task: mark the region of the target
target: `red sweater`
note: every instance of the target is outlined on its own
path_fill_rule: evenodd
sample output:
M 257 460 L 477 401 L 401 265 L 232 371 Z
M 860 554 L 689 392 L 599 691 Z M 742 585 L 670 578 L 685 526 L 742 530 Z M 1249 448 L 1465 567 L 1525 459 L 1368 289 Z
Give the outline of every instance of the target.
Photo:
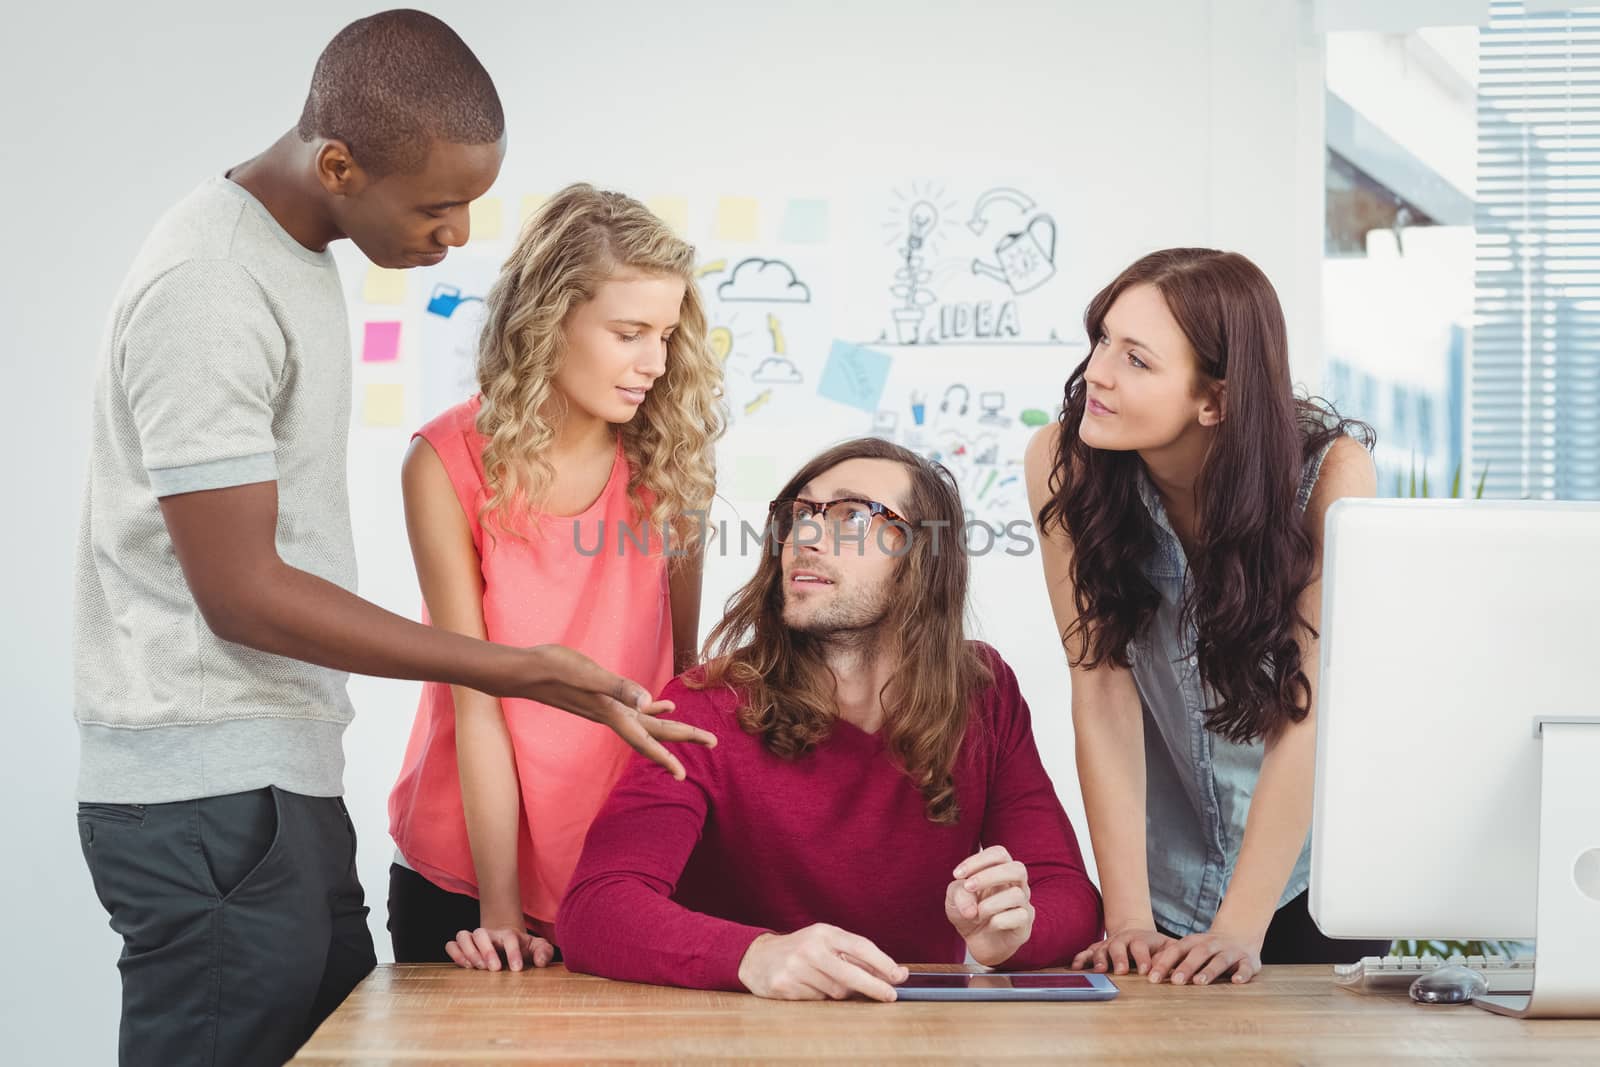
M 674 745 L 689 777 L 683 783 L 635 755 L 593 824 L 558 917 L 557 940 L 569 969 L 617 979 L 706 989 L 741 990 L 737 969 L 752 940 L 764 932 L 788 933 L 821 921 L 868 938 L 900 963 L 959 963 L 965 958 L 965 943 L 944 914 L 944 896 L 956 864 L 983 847 L 999 844 L 1027 865 L 1036 917 L 1031 939 L 1003 966 L 1012 970 L 1064 965 L 1101 934 L 1100 896 L 1086 874 L 1075 835 L 1037 753 L 1027 708 L 1010 667 L 989 646 L 979 646 L 994 671 L 994 683 L 978 695 L 954 772 L 961 817 L 953 826 L 929 822 L 921 793 L 889 759 L 882 738 L 840 720 L 827 740 L 793 762 L 776 756 L 736 724 L 736 695 L 729 689 L 694 691 L 675 678 L 661 694 L 676 703 L 675 717 L 716 733 L 719 746 Z

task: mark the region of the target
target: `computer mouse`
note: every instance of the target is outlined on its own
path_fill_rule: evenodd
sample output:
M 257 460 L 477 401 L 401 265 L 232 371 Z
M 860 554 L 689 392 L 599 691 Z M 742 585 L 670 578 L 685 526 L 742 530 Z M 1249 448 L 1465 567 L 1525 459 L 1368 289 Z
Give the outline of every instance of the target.
M 1444 965 L 1418 977 L 1411 985 L 1409 991 L 1411 999 L 1420 1003 L 1439 1004 L 1469 1003 L 1475 998 L 1488 992 L 1488 983 L 1481 972 L 1464 966 L 1456 965 Z

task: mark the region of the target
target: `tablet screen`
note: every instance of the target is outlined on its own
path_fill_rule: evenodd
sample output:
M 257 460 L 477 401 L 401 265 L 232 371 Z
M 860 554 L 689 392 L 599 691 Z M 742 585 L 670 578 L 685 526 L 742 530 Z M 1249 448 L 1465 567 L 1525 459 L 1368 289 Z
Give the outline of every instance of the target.
M 1083 974 L 991 974 L 939 973 L 913 972 L 899 988 L 917 989 L 1092 989 L 1097 987 Z

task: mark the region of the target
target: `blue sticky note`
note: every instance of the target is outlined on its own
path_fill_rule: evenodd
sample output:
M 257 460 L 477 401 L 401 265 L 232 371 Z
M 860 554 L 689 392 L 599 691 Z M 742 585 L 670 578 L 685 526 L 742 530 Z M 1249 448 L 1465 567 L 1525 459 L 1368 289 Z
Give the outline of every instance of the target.
M 821 243 L 827 241 L 829 222 L 829 206 L 826 200 L 806 199 L 790 199 L 787 205 L 780 230 L 780 241 L 792 243 Z
M 836 340 L 833 344 L 818 387 L 819 395 L 871 413 L 877 412 L 892 361 L 890 356 L 864 347 Z

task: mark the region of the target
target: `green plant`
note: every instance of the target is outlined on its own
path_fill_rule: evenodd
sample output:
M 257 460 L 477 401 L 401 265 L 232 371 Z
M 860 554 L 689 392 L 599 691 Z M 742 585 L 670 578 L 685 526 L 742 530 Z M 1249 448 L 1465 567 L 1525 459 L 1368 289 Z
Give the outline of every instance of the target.
M 1418 471 L 1415 454 L 1413 452 L 1408 483 L 1404 475 L 1396 473 L 1395 496 L 1403 498 L 1430 498 L 1428 472 L 1425 460 L 1421 469 L 1420 491 L 1419 492 Z M 1463 465 L 1458 463 L 1453 474 L 1448 499 L 1458 499 L 1462 497 L 1462 487 Z M 1472 499 L 1482 499 L 1485 489 L 1489 464 L 1485 464 L 1472 495 Z
M 1435 957 L 1445 959 L 1453 955 L 1515 958 L 1528 955 L 1529 943 L 1514 940 L 1462 941 L 1430 940 L 1396 940 L 1391 944 L 1390 953 L 1398 956 Z

